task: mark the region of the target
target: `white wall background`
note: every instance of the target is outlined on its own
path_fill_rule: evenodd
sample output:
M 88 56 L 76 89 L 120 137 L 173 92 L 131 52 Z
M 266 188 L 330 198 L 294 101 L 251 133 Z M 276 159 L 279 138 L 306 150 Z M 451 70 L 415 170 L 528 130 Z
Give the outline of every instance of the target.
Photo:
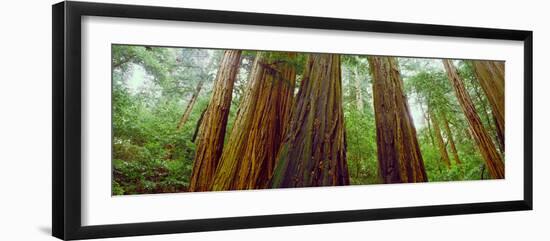
M 482 239 L 489 240 L 547 240 L 550 236 L 547 229 L 550 216 L 550 189 L 545 185 L 550 184 L 544 172 L 550 169 L 550 162 L 546 157 L 546 136 L 549 132 L 550 114 L 546 107 L 550 100 L 549 90 L 550 83 L 545 72 L 549 63 L 547 55 L 550 51 L 550 27 L 545 1 L 516 1 L 512 2 L 465 0 L 451 2 L 418 0 L 388 0 L 372 2 L 344 0 L 322 2 L 313 0 L 302 1 L 290 0 L 257 1 L 235 0 L 180 0 L 112 0 L 108 2 L 164 5 L 196 8 L 306 15 L 378 20 L 534 30 L 534 211 L 439 217 L 302 226 L 170 235 L 122 238 L 116 240 L 211 240 L 290 240 L 301 239 L 332 240 L 345 238 L 352 240 L 379 239 L 394 240 L 399 239 L 448 240 Z M 51 6 L 55 1 L 27 0 L 4 3 L 0 10 L 0 70 L 0 240 L 55 240 L 50 236 L 51 226 Z

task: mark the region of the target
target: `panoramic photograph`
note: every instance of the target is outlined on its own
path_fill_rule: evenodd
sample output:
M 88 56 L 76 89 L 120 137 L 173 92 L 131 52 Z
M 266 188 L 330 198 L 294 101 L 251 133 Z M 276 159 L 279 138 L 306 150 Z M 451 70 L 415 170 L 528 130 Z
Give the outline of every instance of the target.
M 487 180 L 505 178 L 504 62 L 491 60 L 450 59 L 348 54 L 149 46 L 113 44 L 111 48 L 112 86 L 112 195 L 123 195 L 244 190 L 359 185 Z

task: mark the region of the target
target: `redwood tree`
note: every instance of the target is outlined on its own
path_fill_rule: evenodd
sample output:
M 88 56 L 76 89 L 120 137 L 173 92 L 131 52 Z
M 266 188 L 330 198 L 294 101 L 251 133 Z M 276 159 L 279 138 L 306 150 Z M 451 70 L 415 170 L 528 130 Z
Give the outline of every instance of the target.
M 292 113 L 289 132 L 278 153 L 276 167 L 271 180 L 271 187 L 305 187 L 316 186 L 349 185 L 349 177 L 346 156 L 346 150 L 342 96 L 340 56 L 336 54 L 311 54 L 308 58 L 304 74 Z
M 495 122 L 497 131 L 497 135 L 501 149 L 504 150 L 505 117 L 504 106 L 504 96 L 505 92 L 504 81 L 504 63 L 496 61 L 486 61 L 476 60 L 472 62 L 475 74 L 483 90 L 487 97 Z
M 439 121 L 434 112 L 430 113 L 431 120 L 433 124 L 434 129 L 438 147 L 441 157 L 448 169 L 451 165 L 450 160 L 448 153 L 446 149 L 446 146 L 441 133 L 441 130 Z
M 245 95 L 243 96 L 233 128 L 219 163 L 211 190 L 251 189 L 266 188 L 274 167 L 276 155 L 283 140 L 283 134 L 288 125 L 292 102 L 296 72 L 293 61 L 296 57 L 296 53 L 259 53 L 253 65 Z
M 473 136 L 489 170 L 491 177 L 497 179 L 502 179 L 505 175 L 503 161 L 489 135 L 483 126 L 479 116 L 476 111 L 470 96 L 466 90 L 462 80 L 453 64 L 450 60 L 443 60 L 443 63 L 448 76 L 448 78 L 452 85 L 457 98 L 471 129 Z
M 455 162 L 457 165 L 461 164 L 461 160 L 460 160 L 452 132 L 449 125 L 449 122 L 445 113 L 442 113 L 441 116 L 442 121 L 443 119 L 444 128 L 448 141 L 450 145 L 451 152 L 455 161 Z
M 241 54 L 241 50 L 226 50 L 222 58 L 216 77 L 211 99 L 202 119 L 201 123 L 199 127 L 193 168 L 190 181 L 189 191 L 207 191 L 210 185 L 220 157 L 222 153 L 227 121 L 229 113 L 235 79 L 239 68 Z
M 415 129 L 405 94 L 403 90 L 403 82 L 400 75 L 396 59 L 392 57 L 387 57 L 369 56 L 368 59 L 373 79 L 373 93 L 375 114 L 377 141 L 377 147 L 379 166 L 379 174 L 384 183 L 423 182 L 428 181 Z
M 187 121 L 197 100 L 202 88 L 205 81 L 205 78 L 201 78 L 197 84 L 197 85 L 184 111 L 180 120 L 177 125 L 177 130 L 180 130 L 184 125 Z

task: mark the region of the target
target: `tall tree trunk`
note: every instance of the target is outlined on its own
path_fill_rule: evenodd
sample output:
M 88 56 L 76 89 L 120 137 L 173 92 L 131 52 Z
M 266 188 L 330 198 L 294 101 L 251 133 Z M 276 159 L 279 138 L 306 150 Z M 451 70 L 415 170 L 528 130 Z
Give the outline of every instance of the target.
M 428 131 L 428 136 L 433 147 L 435 148 L 436 146 L 432 133 L 432 131 L 430 117 L 429 113 L 423 109 L 422 104 L 419 104 L 420 108 L 427 125 Z
M 377 139 L 377 147 L 379 166 L 379 172 L 384 183 L 423 182 L 428 181 L 415 129 L 407 101 L 406 97 L 403 91 L 403 85 L 396 60 L 391 57 L 383 57 L 369 56 L 368 59 L 373 78 L 373 92 Z
M 476 96 L 477 100 L 480 104 L 481 109 L 480 118 L 486 119 L 485 120 L 486 126 L 489 130 L 487 131 L 490 133 L 495 133 L 494 138 L 495 138 L 495 142 L 498 143 L 498 146 L 502 154 L 503 152 L 504 154 L 504 147 L 502 142 L 500 141 L 498 124 L 497 124 L 496 120 L 492 114 L 488 111 L 488 108 L 484 100 L 481 92 L 483 91 L 482 88 L 478 88 L 474 85 L 474 92 Z
M 363 101 L 361 84 L 362 82 L 360 76 L 359 78 L 359 74 L 358 67 L 355 66 L 353 70 L 353 75 L 355 87 L 356 106 L 358 111 L 361 113 L 363 113 L 364 107 Z
M 212 190 L 254 189 L 266 188 L 274 167 L 276 155 L 283 140 L 283 134 L 288 125 L 291 108 L 296 74 L 295 68 L 290 62 L 296 57 L 295 53 L 288 53 L 288 61 L 272 61 L 267 53 L 259 53 L 255 61 L 249 78 L 247 90 L 241 102 L 234 126 L 220 160 L 212 186 Z
M 453 135 L 449 125 L 448 120 L 445 113 L 444 112 L 441 116 L 443 121 L 445 132 L 448 140 L 450 144 L 451 152 L 455 161 L 456 164 L 458 165 L 462 164 L 461 163 L 456 147 Z
M 203 82 L 204 84 L 204 79 L 201 79 L 197 85 L 197 86 L 182 115 L 176 127 L 176 131 L 182 130 L 181 129 L 187 121 L 192 111 L 193 107 L 195 104 L 199 94 L 202 88 Z M 176 145 L 174 144 L 168 144 L 170 145 L 166 145 L 165 150 L 167 154 L 165 158 L 164 159 L 172 160 L 176 149 Z M 194 135 L 193 138 L 193 142 L 195 138 L 195 136 Z
M 505 146 L 504 139 L 505 137 L 504 128 L 500 128 L 499 129 L 497 121 L 498 123 L 497 117 L 493 115 L 493 120 L 495 124 L 496 126 L 497 124 L 496 132 L 498 140 L 499 148 L 502 154 L 504 154 L 505 150 Z
M 306 68 L 292 113 L 289 132 L 278 153 L 276 167 L 271 180 L 271 187 L 299 187 L 345 185 L 349 185 L 349 176 L 346 155 L 346 149 L 342 99 L 340 56 L 335 54 L 310 54 Z
M 504 63 L 495 61 L 482 61 L 474 60 L 472 64 L 474 68 L 476 76 L 483 90 L 486 95 L 492 111 L 497 129 L 497 135 L 501 149 L 504 151 L 505 116 L 504 101 L 505 88 L 504 79 Z
M 195 154 L 194 164 L 191 176 L 189 191 L 207 191 L 211 183 L 220 157 L 222 153 L 224 140 L 229 112 L 231 104 L 232 94 L 235 80 L 239 67 L 241 54 L 241 50 L 226 50 L 220 64 L 215 81 L 211 99 L 200 124 L 198 137 Z
M 428 133 L 431 143 L 433 147 L 436 147 L 435 141 L 433 136 L 432 133 L 431 123 L 430 116 L 429 114 L 424 114 L 424 117 L 426 121 L 428 129 Z
M 439 151 L 442 159 L 447 167 L 449 169 L 451 165 L 447 150 L 441 133 L 441 129 L 436 115 L 432 112 L 430 115 L 434 128 L 435 134 L 437 141 Z
M 485 102 L 482 95 L 483 95 L 480 90 L 480 89 L 475 86 L 474 87 L 474 92 L 476 96 L 475 97 L 480 104 L 481 110 L 480 118 L 484 118 L 487 125 L 486 125 L 490 130 L 491 131 L 496 133 L 498 128 L 495 121 L 494 125 L 493 126 L 493 121 L 491 121 L 491 115 Z
M 198 135 L 199 129 L 205 114 L 208 108 L 208 105 L 202 112 L 201 110 L 201 114 L 195 125 L 195 130 L 191 140 L 193 143 L 195 142 Z
M 201 78 L 197 84 L 197 85 L 193 94 L 187 105 L 183 114 L 178 123 L 176 130 L 181 130 L 181 129 L 187 121 L 189 117 L 201 91 L 204 83 L 205 78 Z
M 453 87 L 458 100 L 473 133 L 473 136 L 487 165 L 490 175 L 496 179 L 501 179 L 505 177 L 504 164 L 500 156 L 497 151 L 493 142 L 482 124 L 473 104 L 470 96 L 465 88 L 462 80 L 459 76 L 455 67 L 450 60 L 443 60 L 443 63 L 450 81 Z

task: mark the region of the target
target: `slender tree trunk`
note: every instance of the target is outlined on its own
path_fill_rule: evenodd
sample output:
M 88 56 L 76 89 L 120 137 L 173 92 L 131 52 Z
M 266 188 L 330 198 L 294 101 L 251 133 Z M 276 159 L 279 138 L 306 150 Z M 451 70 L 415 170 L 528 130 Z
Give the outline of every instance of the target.
M 495 142 L 498 143 L 501 153 L 504 153 L 504 146 L 503 146 L 499 136 L 500 134 L 497 122 L 493 115 L 488 111 L 488 108 L 482 96 L 481 90 L 474 86 L 474 92 L 476 96 L 477 100 L 480 104 L 481 109 L 480 118 L 481 118 L 485 119 L 486 125 L 484 126 L 488 127 L 490 133 L 495 133 L 494 138 L 495 138 Z
M 504 81 L 504 63 L 495 61 L 480 61 L 476 60 L 471 62 L 474 68 L 476 76 L 489 102 L 496 125 L 499 144 L 504 153 L 505 114 L 504 103 L 505 86 Z
M 188 103 L 182 116 L 176 127 L 176 131 L 179 131 L 184 125 L 186 123 L 195 104 L 202 87 L 204 81 L 202 78 L 197 85 L 197 86 L 189 102 Z M 176 145 L 174 144 L 170 144 L 166 146 L 165 150 L 167 154 L 165 158 L 165 159 L 172 160 L 173 158 Z M 193 142 L 195 138 L 195 134 L 193 137 Z
M 448 120 L 445 114 L 444 113 L 441 115 L 443 122 L 445 131 L 448 141 L 450 144 L 450 149 L 456 164 L 458 165 L 462 164 L 461 163 L 456 147 L 453 135 L 449 125 Z
M 340 56 L 335 54 L 310 54 L 304 75 L 292 114 L 289 128 L 290 132 L 286 135 L 285 140 L 278 153 L 276 167 L 271 180 L 271 187 L 299 187 L 345 185 L 349 185 L 349 176 L 346 155 L 346 149 L 342 99 Z
M 441 129 L 436 115 L 432 112 L 430 115 L 434 128 L 435 134 L 437 141 L 439 151 L 442 159 L 447 167 L 449 169 L 451 165 L 447 150 L 441 133 Z
M 296 56 L 295 52 L 287 55 L 289 61 L 272 61 L 267 53 L 259 53 L 253 65 L 245 94 L 241 102 L 234 126 L 220 160 L 211 190 L 253 189 L 266 188 L 274 167 L 276 155 L 283 140 L 283 135 L 288 125 L 291 108 L 296 74 L 295 67 L 289 63 Z
M 204 78 L 202 78 L 198 83 L 192 96 L 188 103 L 182 116 L 179 121 L 176 129 L 181 131 L 181 129 L 187 121 L 189 117 L 201 91 L 204 83 Z
M 362 114 L 364 113 L 363 91 L 361 87 L 363 82 L 361 78 L 360 79 L 359 68 L 358 66 L 354 66 L 353 69 L 353 77 L 355 88 L 355 98 L 357 111 Z M 355 178 L 359 178 L 361 170 L 361 162 L 363 159 L 363 150 L 360 150 L 356 157 L 354 162 L 356 166 L 356 172 Z M 359 143 L 359 140 L 356 140 L 356 143 Z
M 395 58 L 389 57 L 381 57 L 369 56 L 368 59 L 373 78 L 373 90 L 377 140 L 377 144 L 379 167 L 379 172 L 384 183 L 423 182 L 428 181 L 415 129 L 405 94 L 404 94 L 402 81 Z
M 194 164 L 191 176 L 189 191 L 207 191 L 211 183 L 220 157 L 222 153 L 224 140 L 229 112 L 231 104 L 232 94 L 235 80 L 239 67 L 241 54 L 241 50 L 226 50 L 220 64 L 215 81 L 211 99 L 200 124 L 198 138 L 196 147 Z
M 443 60 L 443 63 L 450 81 L 453 87 L 458 100 L 472 130 L 474 138 L 486 163 L 491 176 L 496 179 L 503 179 L 505 174 L 504 169 L 504 164 L 500 156 L 497 151 L 493 142 L 482 124 L 469 95 L 465 88 L 462 80 L 459 76 L 456 69 L 450 60 Z
M 430 116 L 429 114 L 424 114 L 424 117 L 427 123 L 428 130 L 428 134 L 432 145 L 434 147 L 436 147 L 435 141 L 433 136 L 432 133 L 432 129 L 431 125 Z
M 363 101 L 361 84 L 362 82 L 360 76 L 359 78 L 359 74 L 358 67 L 354 67 L 353 71 L 353 75 L 355 87 L 356 106 L 358 111 L 361 113 L 363 113 L 364 107 Z
M 504 128 L 502 128 L 498 127 L 498 119 L 497 121 L 496 116 L 493 115 L 493 120 L 495 124 L 496 125 L 497 125 L 496 131 L 497 135 L 499 148 L 502 154 L 504 155 L 505 149 L 504 137 L 505 138 Z
M 490 111 L 489 113 L 487 106 L 484 101 L 481 91 L 476 87 L 474 85 L 474 92 L 476 96 L 477 100 L 480 104 L 481 110 L 480 118 L 483 118 L 487 124 L 487 125 L 491 130 L 496 132 L 497 131 L 496 122 L 494 127 L 492 124 Z
M 199 130 L 203 119 L 206 112 L 208 108 L 208 107 L 202 111 L 200 116 L 195 125 L 195 130 L 191 140 L 193 142 L 195 142 L 198 135 Z
M 428 130 L 428 136 L 430 140 L 433 147 L 435 148 L 436 146 L 433 135 L 432 134 L 431 122 L 430 119 L 429 110 L 427 111 L 426 112 L 422 106 L 423 105 L 419 105 L 421 110 L 423 114 L 423 116 L 426 122 Z

